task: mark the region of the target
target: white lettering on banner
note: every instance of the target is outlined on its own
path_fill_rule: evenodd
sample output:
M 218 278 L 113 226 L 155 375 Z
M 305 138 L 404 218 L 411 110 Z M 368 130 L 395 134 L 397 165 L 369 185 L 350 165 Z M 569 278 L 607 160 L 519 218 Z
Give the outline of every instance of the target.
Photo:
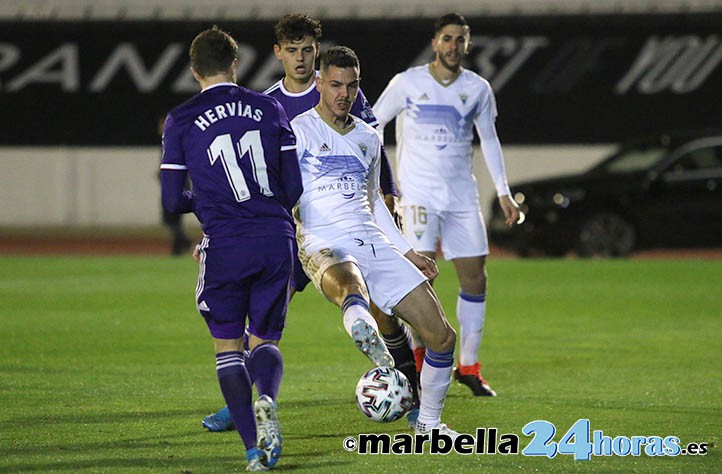
M 173 43 L 167 46 L 154 66 L 149 71 L 145 67 L 144 62 L 137 50 L 135 45 L 128 43 L 118 45 L 90 83 L 90 91 L 95 93 L 104 91 L 118 71 L 125 68 L 134 83 L 140 92 L 148 93 L 155 90 L 183 51 L 185 47 L 180 43 Z
M 31 83 L 59 83 L 63 92 L 75 92 L 79 90 L 80 86 L 79 61 L 78 47 L 76 43 L 65 43 L 44 57 L 39 61 L 9 82 L 7 88 L 8 92 L 15 92 L 21 90 Z M 57 65 L 59 69 L 55 69 Z
M 193 77 L 190 68 L 190 64 L 187 65 L 175 80 L 172 84 L 171 88 L 172 92 L 182 94 L 193 94 L 199 92 L 199 86 L 197 82 Z
M 618 95 L 624 95 L 634 88 L 637 92 L 647 95 L 668 91 L 678 94 L 690 93 L 702 85 L 715 68 L 722 62 L 722 43 L 716 35 L 711 35 L 705 39 L 692 35 L 677 37 L 668 36 L 663 38 L 655 36 L 648 38 L 645 44 L 632 65 L 625 75 L 616 85 L 614 89 Z
M 162 51 L 155 62 L 148 67 L 140 56 L 137 45 L 122 42 L 113 49 L 88 86 L 89 92 L 98 93 L 106 91 L 112 82 L 121 72 L 125 71 L 139 92 L 147 93 L 157 91 L 174 66 L 184 55 L 186 46 L 181 43 L 170 43 Z M 63 92 L 77 92 L 81 89 L 80 74 L 79 47 L 77 42 L 63 44 L 46 55 L 23 71 L 7 83 L 7 92 L 17 92 L 31 85 L 41 83 L 50 84 L 55 83 L 59 84 Z M 191 73 L 189 63 L 172 83 L 171 90 L 175 93 L 194 93 L 198 91 L 198 86 Z M 0 72 L 8 70 L 17 64 L 21 57 L 21 48 L 9 43 L 0 43 Z M 246 44 L 239 44 L 239 64 L 237 70 L 237 77 L 242 79 L 251 69 L 257 56 L 254 46 Z
M 239 51 L 239 60 L 237 70 L 237 78 L 239 82 L 243 83 L 243 80 L 253 66 L 256 60 L 258 54 L 254 46 L 247 44 L 241 44 L 238 45 Z
M 249 79 L 248 87 L 253 90 L 263 90 L 273 83 L 277 78 L 282 77 L 284 72 L 282 63 L 275 57 L 275 54 L 271 53 L 259 69 L 257 70 L 255 75 Z
M 20 48 L 12 44 L 8 43 L 0 43 L 0 72 L 1 72 L 12 67 L 16 64 L 20 57 Z M 0 81 L 0 85 L 2 84 Z
M 500 92 L 513 75 L 518 72 L 535 51 L 548 46 L 549 42 L 546 37 L 535 36 L 527 37 L 498 36 L 500 37 L 478 36 L 471 35 L 471 49 L 469 58 L 478 73 L 489 81 L 496 93 Z M 420 52 L 410 66 L 423 65 L 434 59 L 434 53 L 430 44 Z
M 20 45 L 2 42 L 0 46 L 0 91 L 14 93 L 35 85 L 53 86 L 66 93 L 75 93 L 87 88 L 87 92 L 100 93 L 107 91 L 120 78 L 130 82 L 141 94 L 157 91 L 165 86 L 177 94 L 193 94 L 199 89 L 191 74 L 183 43 L 168 43 L 148 65 L 140 55 L 140 46 L 126 42 L 115 45 L 104 58 L 98 71 L 81 71 L 80 42 L 63 43 L 46 53 L 26 60 Z M 623 39 L 587 39 L 587 43 L 577 40 L 554 46 L 554 51 L 549 50 L 552 40 L 544 36 L 481 36 L 473 36 L 469 65 L 490 82 L 497 94 L 543 50 L 551 55 L 544 66 L 536 63 L 537 79 L 531 86 L 554 92 L 564 92 L 609 57 L 608 50 L 622 48 L 627 44 Z M 635 58 L 609 87 L 618 95 L 633 93 L 652 95 L 660 93 L 689 94 L 704 85 L 722 62 L 722 39 L 716 35 L 682 35 L 678 36 L 649 36 L 640 47 Z M 253 90 L 263 90 L 282 76 L 282 65 L 272 52 L 255 67 L 259 54 L 257 48 L 248 43 L 239 45 L 238 81 Z M 430 45 L 423 49 L 410 65 L 424 64 L 433 59 L 433 52 Z M 89 83 L 81 84 L 81 78 L 91 78 Z
M 530 84 L 532 92 L 540 94 L 567 94 L 582 81 L 590 76 L 594 76 L 599 69 L 603 67 L 603 56 L 610 50 L 618 50 L 624 44 L 612 38 L 595 38 L 579 37 L 567 40 L 556 46 L 552 55 L 539 70 L 538 74 Z
M 509 36 L 494 37 L 480 36 L 471 36 L 472 45 L 471 58 L 480 75 L 489 81 L 494 91 L 498 93 L 504 86 L 532 55 L 537 50 L 548 46 L 549 42 L 546 37 L 522 37 L 518 38 Z M 498 56 L 509 59 L 499 68 L 495 65 L 494 60 Z M 480 50 L 476 55 L 474 45 L 478 45 Z

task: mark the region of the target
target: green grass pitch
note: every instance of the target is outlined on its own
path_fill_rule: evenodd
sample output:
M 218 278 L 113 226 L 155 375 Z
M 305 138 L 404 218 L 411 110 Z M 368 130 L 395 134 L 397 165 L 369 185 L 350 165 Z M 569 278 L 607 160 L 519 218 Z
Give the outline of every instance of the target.
M 278 405 L 284 433 L 284 452 L 276 470 L 283 472 L 334 473 L 581 472 L 722 473 L 720 438 L 722 431 L 722 268 L 720 260 L 523 260 L 490 259 L 487 318 L 481 354 L 487 378 L 500 395 L 494 399 L 472 398 L 465 387 L 451 384 L 443 419 L 460 432 L 473 433 L 478 426 L 518 435 L 522 449 L 532 440 L 521 431 L 532 420 L 546 420 L 557 426 L 556 441 L 577 420 L 585 418 L 606 436 L 678 436 L 683 446 L 691 442 L 708 443 L 707 455 L 671 457 L 630 456 L 594 457 L 589 461 L 575 461 L 571 455 L 560 454 L 553 458 L 516 455 L 365 455 L 343 451 L 343 438 L 369 432 L 397 434 L 407 432 L 404 421 L 383 425 L 366 420 L 357 410 L 353 394 L 357 379 L 370 364 L 354 348 L 342 327 L 339 311 L 310 288 L 291 303 L 283 345 L 286 367 Z M 150 257 L 15 257 L 0 259 L 0 473 L 206 473 L 243 471 L 246 463 L 237 433 L 207 433 L 201 429 L 200 418 L 223 405 L 216 381 L 212 343 L 194 307 L 196 268 L 190 258 Z M 450 264 L 443 262 L 437 290 L 453 325 L 457 283 Z

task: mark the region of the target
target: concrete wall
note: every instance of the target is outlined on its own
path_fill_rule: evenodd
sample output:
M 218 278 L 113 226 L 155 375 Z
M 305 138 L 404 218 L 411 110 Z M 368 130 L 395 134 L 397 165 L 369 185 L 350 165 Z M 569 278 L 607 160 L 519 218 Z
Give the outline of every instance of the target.
M 156 147 L 126 149 L 122 148 L 72 148 L 52 147 L 48 148 L 0 148 L 0 201 L 4 204 L 0 209 L 0 223 L 1 227 L 30 226 L 83 226 L 87 225 L 112 226 L 141 226 L 154 225 L 159 222 L 159 184 L 157 178 L 159 151 Z
M 0 148 L 0 221 L 0 228 L 99 226 L 139 227 L 154 226 L 159 223 L 160 208 L 159 185 L 157 178 L 160 151 L 155 147 L 132 148 L 20 147 L 16 148 Z M 530 179 L 573 172 L 589 167 L 612 149 L 608 146 L 535 146 L 513 147 L 504 148 L 508 178 L 513 189 L 513 183 Z M 483 211 L 488 214 L 494 192 L 479 149 L 475 153 L 475 163 Z M 389 155 L 394 157 L 394 149 L 390 148 Z

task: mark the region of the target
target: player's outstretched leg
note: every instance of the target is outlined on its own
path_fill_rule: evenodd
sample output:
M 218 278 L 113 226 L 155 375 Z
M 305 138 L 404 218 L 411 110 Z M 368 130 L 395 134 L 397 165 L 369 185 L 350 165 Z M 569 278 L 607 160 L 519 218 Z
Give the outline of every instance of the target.
M 261 395 L 254 405 L 254 409 L 258 433 L 257 442 L 257 447 L 265 453 L 265 464 L 269 467 L 273 467 L 277 463 L 282 451 L 282 438 L 280 426 L 277 416 L 277 407 L 275 402 L 267 395 Z
M 358 294 L 349 294 L 344 300 L 341 306 L 343 314 L 344 327 L 351 336 L 359 350 L 360 350 L 378 367 L 385 366 L 394 367 L 394 361 L 378 331 L 378 327 L 374 319 L 369 312 L 369 303 L 365 298 Z
M 362 274 L 356 262 L 349 260 L 335 262 L 323 271 L 320 282 L 316 284 L 325 297 L 341 308 L 344 328 L 351 337 L 359 350 L 363 353 L 378 367 L 394 367 L 393 358 L 379 334 L 378 326 L 370 311 L 368 291 Z M 330 255 L 335 255 L 336 260 L 342 260 L 345 255 L 343 251 L 327 254 L 319 253 L 319 258 L 331 259 Z M 319 266 L 323 267 L 324 262 L 320 262 Z

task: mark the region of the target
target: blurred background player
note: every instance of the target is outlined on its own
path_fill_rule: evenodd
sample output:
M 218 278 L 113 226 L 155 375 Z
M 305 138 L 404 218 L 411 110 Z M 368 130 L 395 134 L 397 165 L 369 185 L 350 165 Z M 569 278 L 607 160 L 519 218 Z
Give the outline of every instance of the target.
M 322 36 L 322 27 L 320 21 L 306 14 L 296 13 L 282 16 L 274 27 L 276 39 L 273 49 L 276 56 L 282 63 L 285 76 L 263 92 L 278 100 L 283 106 L 290 120 L 317 105 L 320 96 L 316 86 L 316 61 L 320 53 L 320 40 Z M 414 425 L 418 404 L 418 382 L 408 334 L 405 327 L 394 318 L 384 314 L 372 304 L 372 314 L 376 318 L 384 340 L 395 361 L 395 365 L 407 376 L 413 389 L 415 407 L 407 417 L 409 423 Z M 388 160 L 382 149 L 380 181 L 385 203 L 393 214 L 397 192 Z M 219 411 L 204 418 L 201 424 L 210 431 L 225 431 L 233 428 L 232 420 L 226 406 Z M 375 128 L 378 124 L 369 103 L 359 88 L 358 96 L 349 112 Z M 310 281 L 298 262 L 294 272 L 293 292 L 302 291 Z
M 194 212 L 203 226 L 204 237 L 200 245 L 200 264 L 196 298 L 197 308 L 206 321 L 215 344 L 217 372 L 221 390 L 246 449 L 247 470 L 265 470 L 276 463 L 281 451 L 281 435 L 276 414 L 276 402 L 283 370 L 283 358 L 277 346 L 284 327 L 293 267 L 294 229 L 291 211 L 301 192 L 301 178 L 295 151 L 295 140 L 283 108 L 275 99 L 240 87 L 235 83 L 238 51 L 237 42 L 229 35 L 216 27 L 201 33 L 193 40 L 190 50 L 191 72 L 201 86 L 202 92 L 169 112 L 164 128 L 161 185 L 163 206 L 170 212 Z M 244 359 L 241 352 L 246 319 L 248 324 L 250 354 Z M 195 185 L 191 192 L 184 189 L 187 173 Z M 259 397 L 253 405 L 251 378 L 258 389 Z
M 417 251 L 434 259 L 439 241 L 445 257 L 453 262 L 460 284 L 457 306 L 460 334 L 459 362 L 454 371 L 454 378 L 469 387 L 476 396 L 493 396 L 497 395 L 482 376 L 477 356 L 481 341 L 485 315 L 487 278 L 485 264 L 489 248 L 472 165 L 473 123 L 479 135 L 485 162 L 492 178 L 508 225 L 516 223 L 519 217 L 518 207 L 510 195 L 501 148 L 494 124 L 497 113 L 494 95 L 490 85 L 485 79 L 462 67 L 462 61 L 469 52 L 470 30 L 463 16 L 451 12 L 435 21 L 432 45 L 436 58 L 431 64 L 414 67 L 396 75 L 389 83 L 373 108 L 381 129 L 398 115 L 404 120 L 397 120 L 397 169 L 400 192 L 400 209 L 403 219 L 405 235 Z M 416 341 L 417 370 L 423 357 L 423 346 Z
M 295 212 L 300 260 L 317 289 L 330 301 L 342 309 L 343 326 L 359 348 L 377 365 L 389 365 L 390 358 L 378 336 L 377 325 L 369 310 L 369 303 L 372 299 L 384 313 L 396 315 L 414 327 L 426 344 L 427 349 L 421 373 L 421 400 L 415 431 L 423 434 L 436 429 L 452 437 L 459 435 L 441 422 L 441 415 L 451 376 L 455 335 L 427 278 L 437 275 L 436 262 L 415 252 L 397 228 L 379 193 L 379 164 L 381 157 L 381 138 L 375 129 L 349 113 L 359 90 L 360 67 L 357 55 L 346 46 L 331 47 L 321 55 L 321 67 L 316 82 L 320 97 L 319 104 L 291 121 L 297 140 L 297 152 L 303 178 L 303 192 Z

